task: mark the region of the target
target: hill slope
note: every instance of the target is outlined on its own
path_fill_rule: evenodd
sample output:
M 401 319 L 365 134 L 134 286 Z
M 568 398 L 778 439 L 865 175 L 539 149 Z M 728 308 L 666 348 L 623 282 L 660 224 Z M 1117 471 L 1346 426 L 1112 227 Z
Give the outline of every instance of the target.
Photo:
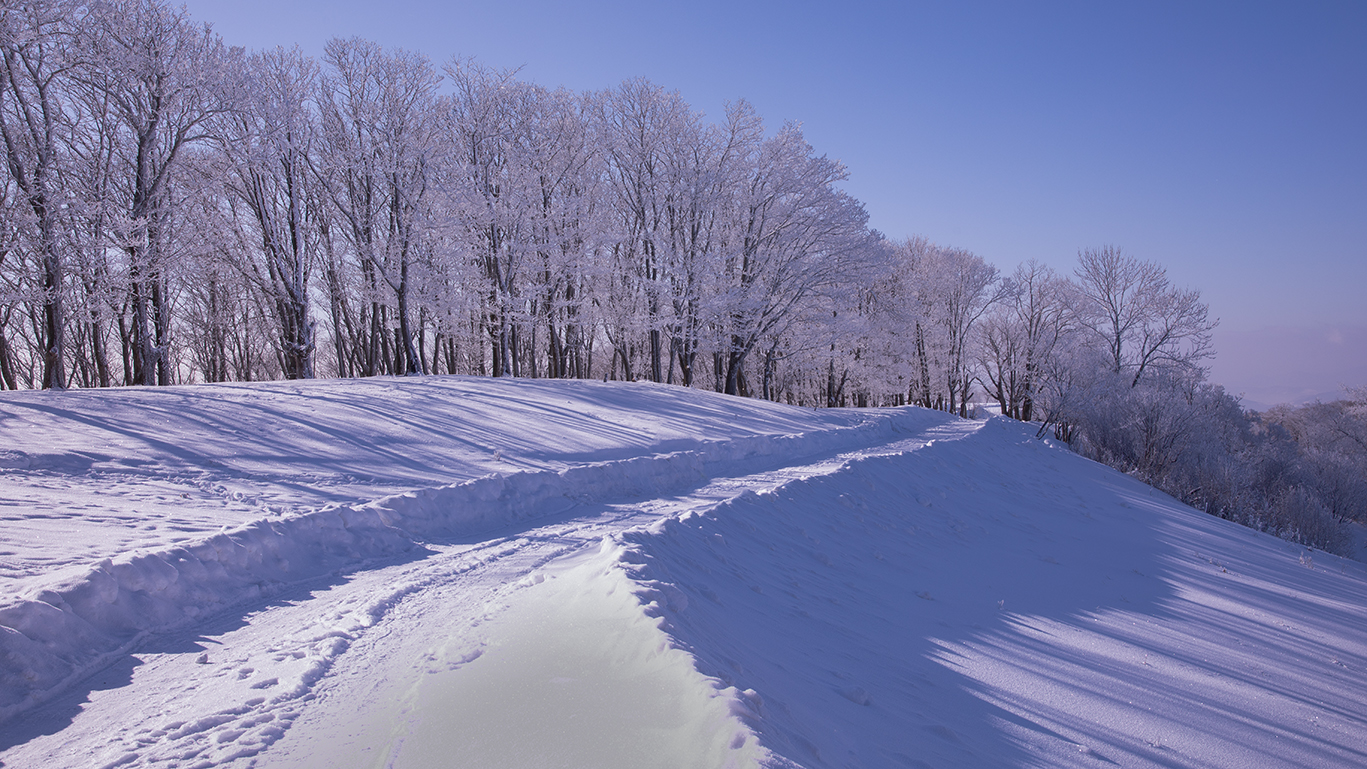
M 1357 766 L 1367 762 L 1367 587 L 1362 564 L 1312 552 L 1198 513 L 1124 476 L 1039 440 L 1010 420 L 971 422 L 917 409 L 817 412 L 663 387 L 438 378 L 12 396 L 0 401 L 9 468 L 2 472 L 9 596 L 0 608 L 1 763 L 14 766 L 163 765 L 592 766 Z

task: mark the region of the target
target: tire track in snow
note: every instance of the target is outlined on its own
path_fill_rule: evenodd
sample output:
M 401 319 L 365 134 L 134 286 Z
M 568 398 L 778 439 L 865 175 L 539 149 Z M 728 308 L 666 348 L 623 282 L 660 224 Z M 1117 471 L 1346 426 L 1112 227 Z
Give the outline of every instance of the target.
M 509 526 L 473 543 L 430 538 L 419 560 L 376 562 L 340 580 L 329 577 L 298 583 L 242 618 L 226 616 L 188 631 L 142 635 L 127 661 L 104 671 L 113 681 L 96 681 L 83 712 L 71 718 L 78 694 L 32 714 L 19 729 L 44 733 L 70 716 L 73 728 L 57 729 L 0 753 L 0 766 L 212 766 L 249 764 L 312 710 L 325 712 L 343 700 L 375 699 L 385 686 L 401 700 L 410 687 L 404 679 L 465 664 L 483 654 L 479 629 L 536 581 L 545 565 L 628 531 L 713 508 L 748 492 L 772 490 L 794 480 L 835 473 L 856 457 L 915 450 L 933 441 L 963 437 L 981 424 L 950 421 L 939 415 L 902 428 L 903 434 L 874 433 L 872 445 L 794 465 L 800 444 L 754 458 L 712 463 L 711 469 L 753 470 L 756 464 L 770 464 L 770 469 L 696 480 L 686 492 L 603 504 L 584 499 L 535 526 Z M 648 612 L 656 587 L 641 586 L 640 599 Z M 372 675 L 387 660 L 399 660 L 397 668 Z M 620 483 L 602 491 L 624 495 Z M 421 493 L 404 498 L 424 502 Z M 466 639 L 452 647 L 450 638 Z
M 370 633 L 340 661 L 338 669 L 319 689 L 320 704 L 260 764 L 265 767 L 326 766 L 329 758 L 314 755 L 320 745 L 336 751 L 332 758 L 365 755 L 368 763 L 388 766 L 399 756 L 405 737 L 392 724 L 412 724 L 423 715 L 415 712 L 424 677 L 456 669 L 480 657 L 486 652 L 484 624 L 514 606 L 526 606 L 518 592 L 541 583 L 544 574 L 580 561 L 582 555 L 602 548 L 612 558 L 622 557 L 613 567 L 630 579 L 636 568 L 632 551 L 621 546 L 625 533 L 649 531 L 666 521 L 707 513 L 746 495 L 776 490 L 794 481 L 838 473 L 857 458 L 914 451 L 933 441 L 959 439 L 981 427 L 980 423 L 955 423 L 934 427 L 916 438 L 899 440 L 802 464 L 795 464 L 748 475 L 720 476 L 684 494 L 604 506 L 597 511 L 587 510 L 567 525 L 556 524 L 523 533 L 527 546 L 509 554 L 508 563 L 490 564 L 491 573 L 440 583 L 411 597 L 384 620 L 382 631 Z M 632 591 L 643 615 L 658 617 L 661 604 L 672 604 L 669 586 L 632 579 Z M 709 679 L 732 713 L 744 721 L 759 705 L 754 693 L 729 690 L 716 679 Z M 505 743 L 527 745 L 536 741 L 537 722 L 519 726 L 520 718 L 508 718 L 500 736 Z M 524 666 L 502 649 L 502 668 L 516 671 Z M 525 681 L 511 680 L 501 689 L 511 695 L 525 690 Z M 497 703 L 500 708 L 519 711 L 515 703 Z M 433 747 L 406 745 L 421 754 Z M 404 662 L 415 659 L 425 661 L 426 668 Z M 600 735 L 609 741 L 623 737 L 616 733 Z M 537 631 L 555 634 L 554 623 Z
M 758 470 L 804 456 L 813 456 L 893 439 L 899 431 L 923 430 L 925 421 L 943 421 L 932 413 L 908 409 L 869 413 L 860 425 L 779 436 L 768 435 L 713 442 L 696 449 L 576 466 L 557 471 L 530 471 L 488 476 L 461 483 L 390 496 L 367 504 L 330 506 L 299 515 L 265 519 L 183 546 L 106 560 L 92 571 L 28 596 L 10 596 L 0 603 L 0 723 L 38 704 L 125 655 L 148 634 L 193 625 L 204 618 L 257 602 L 296 583 L 364 568 L 366 563 L 414 554 L 424 540 L 463 537 L 564 512 L 576 504 L 660 494 L 690 487 L 705 476 Z

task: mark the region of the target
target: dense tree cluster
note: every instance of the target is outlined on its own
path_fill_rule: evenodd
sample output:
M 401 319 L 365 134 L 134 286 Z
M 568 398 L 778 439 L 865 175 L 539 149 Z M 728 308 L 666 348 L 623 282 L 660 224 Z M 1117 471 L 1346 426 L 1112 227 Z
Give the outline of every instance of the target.
M 869 229 L 862 205 L 840 190 L 842 165 L 816 153 L 793 123 L 769 134 L 747 103 L 733 104 L 720 122 L 707 122 L 675 93 L 638 79 L 601 93 L 555 92 L 461 58 L 438 70 L 425 56 L 356 39 L 330 41 L 320 64 L 294 50 L 246 54 L 161 0 L 28 0 L 4 6 L 1 30 L 0 126 L 7 161 L 1 266 L 0 367 L 5 387 L 55 387 L 424 373 L 649 380 L 814 405 L 918 404 L 965 413 L 977 380 L 987 381 L 1008 414 L 1031 420 L 1040 401 L 1058 407 L 1082 348 L 1096 347 L 1110 368 L 1138 382 L 1167 365 L 1195 372 L 1209 335 L 1197 295 L 1171 289 L 1160 269 L 1107 250 L 1084 253 L 1076 284 L 1032 264 L 1008 280 L 974 254 L 917 240 L 894 244 Z
M 1110 248 L 1084 250 L 1071 277 L 1030 262 L 1006 277 L 975 254 L 914 239 L 894 244 L 868 228 L 863 205 L 840 190 L 844 167 L 813 150 L 794 123 L 769 133 L 748 103 L 733 103 L 719 122 L 707 122 L 676 93 L 639 79 L 596 94 L 550 90 L 463 58 L 438 67 L 423 55 L 355 39 L 330 41 L 318 62 L 292 49 L 245 53 L 163 0 L 14 0 L 0 8 L 0 127 L 5 163 L 0 188 L 0 388 L 141 385 L 328 376 L 447 373 L 499 376 L 646 380 L 814 406 L 917 404 L 967 415 L 977 387 L 1013 416 L 1212 511 L 1323 545 L 1304 521 L 1362 516 L 1361 411 L 1332 405 L 1255 417 L 1203 378 L 1213 324 L 1197 293 L 1172 286 L 1162 268 Z
M 845 170 L 812 150 L 794 124 L 768 134 L 748 104 L 735 104 L 720 124 L 707 123 L 675 93 L 639 80 L 599 94 L 552 91 L 463 59 L 438 69 L 425 56 L 356 39 L 329 42 L 320 64 L 292 50 L 246 54 L 159 0 L 90 3 L 36 0 L 5 5 L 0 40 L 5 63 L 0 112 L 7 166 L 1 262 L 0 369 L 5 387 L 60 387 L 391 374 L 456 373 L 502 376 L 644 379 L 808 402 L 840 401 L 793 372 L 811 349 L 833 351 L 842 311 L 877 268 L 885 248 L 858 202 L 837 188 Z
M 1040 424 L 1039 435 L 1050 431 L 1084 454 L 1141 479 L 1198 508 L 1303 544 L 1343 553 L 1350 543 L 1347 521 L 1367 522 L 1367 389 L 1351 390 L 1346 400 L 1297 408 L 1277 407 L 1263 414 L 1242 410 L 1238 400 L 1207 380 L 1203 362 L 1211 355 L 1212 320 L 1196 292 L 1172 286 L 1161 267 L 1132 258 L 1113 248 L 1082 250 L 1073 276 L 1063 277 L 1033 262 L 1020 266 L 984 316 L 978 337 L 978 377 L 1004 414 Z

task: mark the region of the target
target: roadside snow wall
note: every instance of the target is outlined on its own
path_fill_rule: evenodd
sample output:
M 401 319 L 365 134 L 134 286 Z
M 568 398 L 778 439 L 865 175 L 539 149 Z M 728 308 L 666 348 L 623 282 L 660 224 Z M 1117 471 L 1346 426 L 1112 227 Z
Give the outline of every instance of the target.
M 26 710 L 134 648 L 146 634 L 178 628 L 274 594 L 290 584 L 365 567 L 366 563 L 420 550 L 423 541 L 468 535 L 568 510 L 577 504 L 655 495 L 696 485 L 709 477 L 759 471 L 792 461 L 895 440 L 899 434 L 945 420 L 945 415 L 913 408 L 871 412 L 865 424 L 819 431 L 702 443 L 697 449 L 573 467 L 563 470 L 492 475 L 457 484 L 405 493 L 354 506 L 331 506 L 292 516 L 257 521 L 192 544 L 108 560 L 81 577 L 27 595 L 7 597 L 0 604 L 0 723 Z

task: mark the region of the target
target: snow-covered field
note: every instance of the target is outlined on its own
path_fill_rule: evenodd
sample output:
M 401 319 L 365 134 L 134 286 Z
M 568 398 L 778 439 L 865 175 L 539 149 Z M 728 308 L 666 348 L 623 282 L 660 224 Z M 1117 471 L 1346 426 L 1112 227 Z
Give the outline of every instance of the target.
M 57 393 L 4 393 L 0 408 L 0 765 L 8 767 L 195 766 L 596 767 L 1367 766 L 1367 575 L 1362 564 L 1306 550 L 1198 513 L 1135 481 L 1032 437 L 1033 430 L 1000 418 L 975 422 L 917 409 L 817 411 L 642 384 L 428 378 L 329 381 Z

